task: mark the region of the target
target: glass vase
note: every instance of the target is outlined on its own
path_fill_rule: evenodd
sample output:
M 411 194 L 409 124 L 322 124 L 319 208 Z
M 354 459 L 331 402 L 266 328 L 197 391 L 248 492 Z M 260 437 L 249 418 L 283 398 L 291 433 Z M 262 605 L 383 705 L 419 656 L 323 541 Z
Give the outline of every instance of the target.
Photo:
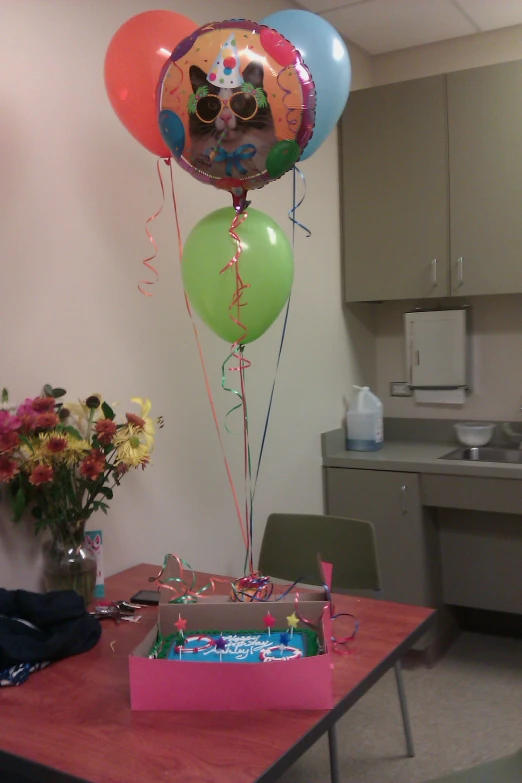
M 85 519 L 62 526 L 51 525 L 52 538 L 44 549 L 44 566 L 43 573 L 46 592 L 56 590 L 75 590 L 84 600 L 87 607 L 92 601 L 96 584 L 97 566 L 95 557 L 85 543 Z

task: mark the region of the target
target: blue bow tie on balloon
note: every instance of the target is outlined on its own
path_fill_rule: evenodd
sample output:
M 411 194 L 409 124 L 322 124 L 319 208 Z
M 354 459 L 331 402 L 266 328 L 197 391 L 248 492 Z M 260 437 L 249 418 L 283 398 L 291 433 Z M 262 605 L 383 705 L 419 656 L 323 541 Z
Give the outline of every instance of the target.
M 235 167 L 238 173 L 242 175 L 247 174 L 247 170 L 242 162 L 253 158 L 257 151 L 255 145 L 251 144 L 244 144 L 237 148 L 232 152 L 228 152 L 221 147 L 219 147 L 214 159 L 215 163 L 225 162 L 225 171 L 227 177 L 233 177 L 233 168 Z

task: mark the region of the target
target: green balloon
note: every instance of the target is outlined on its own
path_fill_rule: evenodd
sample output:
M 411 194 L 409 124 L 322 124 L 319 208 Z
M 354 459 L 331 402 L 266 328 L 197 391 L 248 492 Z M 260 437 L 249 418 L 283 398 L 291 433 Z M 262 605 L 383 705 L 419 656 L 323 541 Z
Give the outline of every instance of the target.
M 225 269 L 237 253 L 237 243 L 228 233 L 236 213 L 233 208 L 223 208 L 209 214 L 192 229 L 186 241 L 182 258 L 182 276 L 184 287 L 190 302 L 196 312 L 209 328 L 229 343 L 250 343 L 262 335 L 278 317 L 289 297 L 293 281 L 294 266 L 292 249 L 285 234 L 275 221 L 261 211 L 249 208 L 247 218 L 234 230 L 241 240 L 242 251 L 237 263 Z M 240 301 L 243 306 L 232 305 L 237 291 L 236 272 L 240 275 L 243 285 L 250 287 L 243 289 Z M 233 319 L 239 320 L 244 328 L 236 323 Z

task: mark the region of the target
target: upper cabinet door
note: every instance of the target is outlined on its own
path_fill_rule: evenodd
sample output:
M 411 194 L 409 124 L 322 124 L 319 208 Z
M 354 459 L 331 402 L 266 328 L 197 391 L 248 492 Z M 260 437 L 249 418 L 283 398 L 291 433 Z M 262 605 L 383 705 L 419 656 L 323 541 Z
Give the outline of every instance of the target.
M 503 64 L 448 74 L 448 96 L 450 175 L 451 286 L 453 294 L 464 295 L 522 292 L 522 61 Z
M 446 296 L 449 292 L 448 180 L 446 77 L 438 76 L 354 92 L 350 97 L 342 121 L 342 226 L 346 301 L 371 301 Z

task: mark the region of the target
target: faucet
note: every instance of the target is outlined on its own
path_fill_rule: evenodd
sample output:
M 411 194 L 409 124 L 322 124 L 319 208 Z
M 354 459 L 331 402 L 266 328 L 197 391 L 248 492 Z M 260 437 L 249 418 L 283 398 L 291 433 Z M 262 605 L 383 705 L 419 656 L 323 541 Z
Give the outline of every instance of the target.
M 506 435 L 510 442 L 518 446 L 519 449 L 522 449 L 522 432 L 516 432 L 512 427 L 510 423 L 502 423 L 502 429 L 505 435 Z

